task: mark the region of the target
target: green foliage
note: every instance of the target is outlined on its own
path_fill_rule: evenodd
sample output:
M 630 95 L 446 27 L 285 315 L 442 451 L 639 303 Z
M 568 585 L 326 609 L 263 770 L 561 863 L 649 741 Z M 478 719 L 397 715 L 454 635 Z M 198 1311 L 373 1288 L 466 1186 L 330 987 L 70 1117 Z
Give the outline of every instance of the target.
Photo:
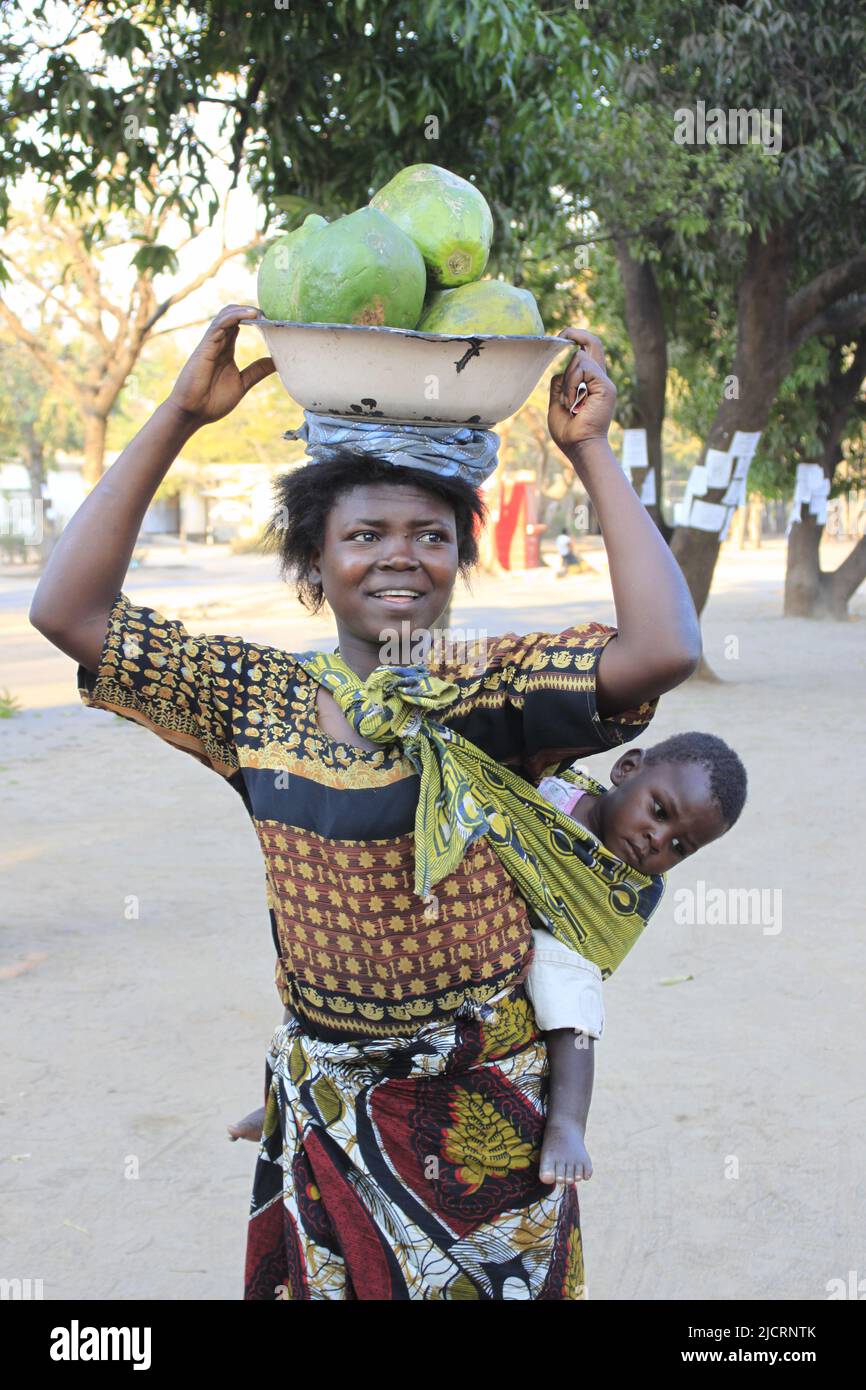
M 208 176 L 211 147 L 229 141 L 236 176 L 243 171 L 277 224 L 292 229 L 312 210 L 330 218 L 355 209 L 405 164 L 434 161 L 478 182 L 494 211 L 495 234 L 489 272 L 534 292 L 549 331 L 580 320 L 602 329 L 624 419 L 634 398 L 634 370 L 614 247 L 616 239 L 653 264 L 669 339 L 671 421 L 679 440 L 706 436 L 733 360 L 739 282 L 749 233 L 783 223 L 789 230 L 789 283 L 792 291 L 863 246 L 862 206 L 866 183 L 866 64 L 866 10 L 858 0 L 740 0 L 637 0 L 622 6 L 592 4 L 581 10 L 556 0 L 294 0 L 285 11 L 237 0 L 194 0 L 181 9 L 153 0 L 75 0 L 68 34 L 58 43 L 49 6 L 37 6 L 34 25 L 0 19 L 0 222 L 9 208 L 9 190 L 22 172 L 34 170 L 51 182 L 53 206 L 98 203 L 91 234 L 101 237 L 111 206 L 131 207 L 136 187 L 155 179 L 167 188 L 162 204 L 194 223 L 203 204 L 212 218 L 218 209 Z M 783 486 L 800 454 L 813 447 L 816 399 L 827 351 L 815 341 L 793 364 L 753 466 L 761 487 Z M 681 145 L 674 138 L 677 111 L 703 101 L 708 108 L 782 110 L 780 152 L 757 145 Z M 270 448 L 255 437 L 262 405 L 268 441 L 287 401 L 277 382 L 261 385 L 241 438 L 232 419 L 202 433 L 215 449 Z M 135 262 L 159 270 L 172 268 L 168 248 L 146 243 Z M 581 242 L 589 242 L 589 267 L 574 262 Z
M 13 695 L 9 692 L 8 688 L 4 688 L 0 693 L 0 718 L 5 719 L 11 718 L 17 713 L 21 711 L 22 706 L 18 698 Z
M 72 451 L 80 448 L 83 440 L 83 426 L 80 414 L 71 396 L 60 389 L 34 360 L 12 337 L 2 332 L 0 336 L 0 376 L 4 385 L 0 395 L 0 457 L 21 459 L 26 464 L 29 449 L 36 440 L 45 452 L 45 464 L 50 467 L 53 454 L 58 450 Z M 56 339 L 53 345 L 58 361 L 68 364 L 70 371 L 82 371 L 82 356 L 79 345 L 65 344 Z
M 737 293 L 750 232 L 781 224 L 787 228 L 790 293 L 864 248 L 862 191 L 866 183 L 866 138 L 862 118 L 866 88 L 864 65 L 851 57 L 866 49 L 866 11 L 857 0 L 811 0 L 809 5 L 785 5 L 776 0 L 746 0 L 739 4 L 705 1 L 639 0 L 628 7 L 588 7 L 586 14 L 591 41 L 606 41 L 614 55 L 612 74 L 585 109 L 575 112 L 572 124 L 577 199 L 597 216 L 599 235 L 623 239 L 634 257 L 652 262 L 667 328 L 670 372 L 668 411 L 679 430 L 706 439 L 732 368 L 737 327 Z M 796 357 L 765 430 L 751 477 L 769 496 L 789 492 L 795 463 L 815 454 L 819 394 L 826 377 L 827 347 L 812 339 Z M 677 110 L 694 109 L 700 100 L 706 108 L 781 111 L 781 147 L 778 152 L 758 144 L 678 144 L 674 137 Z M 592 296 L 606 325 L 621 322 L 624 308 L 616 263 L 598 240 L 592 250 Z M 620 416 L 628 414 L 633 386 L 630 344 L 622 331 L 613 330 L 609 360 L 617 375 Z M 849 449 L 857 453 L 858 423 L 854 418 Z
M 131 264 L 137 270 L 144 273 L 149 273 L 153 276 L 165 272 L 176 273 L 178 269 L 178 259 L 175 251 L 170 247 L 146 242 L 139 250 L 132 259 Z
M 190 220 L 207 192 L 207 150 L 198 117 L 219 117 L 218 137 L 230 144 L 236 175 L 243 169 L 268 208 L 281 198 L 304 199 L 304 207 L 331 216 L 360 207 L 401 165 L 433 161 L 482 182 L 512 259 L 517 241 L 538 231 L 557 202 L 550 190 L 550 152 L 566 124 L 573 95 L 589 92 L 600 71 L 597 45 L 588 44 L 583 13 L 569 6 L 522 0 L 441 0 L 421 6 L 396 0 L 292 0 L 287 9 L 197 0 L 180 8 L 148 0 L 119 5 L 116 0 L 82 0 L 67 7 L 74 19 L 68 36 L 58 45 L 49 8 L 37 7 L 34 25 L 0 24 L 0 185 L 36 168 L 52 183 L 56 199 L 72 206 L 88 191 L 103 189 L 111 206 L 130 206 L 136 181 L 172 174 L 177 210 Z
M 864 64 L 849 59 L 866 48 L 866 10 L 858 0 L 811 0 L 808 5 L 785 5 L 776 0 L 747 0 L 741 4 L 697 0 L 685 6 L 666 0 L 644 0 L 588 21 L 591 30 L 623 44 L 609 110 L 617 121 L 645 109 L 639 170 L 647 203 L 642 226 L 661 213 L 690 274 L 717 273 L 741 262 L 745 232 L 790 219 L 803 276 L 809 278 L 808 256 L 816 251 L 824 263 L 838 251 L 863 245 L 861 195 L 866 173 L 866 139 L 862 119 L 866 87 Z M 694 107 L 699 100 L 710 108 L 780 111 L 782 141 L 778 154 L 760 144 L 676 146 L 673 137 L 676 110 Z M 693 169 L 691 183 L 683 164 Z

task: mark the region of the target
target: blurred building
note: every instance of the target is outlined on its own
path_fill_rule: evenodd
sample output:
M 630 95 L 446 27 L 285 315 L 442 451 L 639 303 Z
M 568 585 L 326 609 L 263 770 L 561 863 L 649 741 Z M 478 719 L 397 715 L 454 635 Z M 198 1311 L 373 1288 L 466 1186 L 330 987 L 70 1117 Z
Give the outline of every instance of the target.
M 141 527 L 141 537 L 172 536 L 198 542 L 227 542 L 256 535 L 268 520 L 273 509 L 272 482 L 277 474 L 285 471 L 286 464 L 200 464 L 178 457 L 169 473 L 171 491 L 164 490 L 149 507 Z M 44 523 L 58 535 L 88 494 L 82 477 L 82 455 L 59 452 L 43 487 Z M 32 495 L 27 467 L 16 461 L 0 462 L 0 497 L 5 507 L 7 534 L 11 528 L 10 520 L 24 513 Z M 110 452 L 106 456 L 106 468 L 120 455 Z

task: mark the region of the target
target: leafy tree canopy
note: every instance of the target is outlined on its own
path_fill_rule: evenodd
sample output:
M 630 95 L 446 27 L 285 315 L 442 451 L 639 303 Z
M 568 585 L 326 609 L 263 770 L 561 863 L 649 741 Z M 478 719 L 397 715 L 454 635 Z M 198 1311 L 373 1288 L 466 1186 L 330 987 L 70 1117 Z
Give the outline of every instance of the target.
M 3 142 L 0 151 L 0 218 L 8 210 L 9 186 L 26 170 L 38 170 L 53 185 L 55 200 L 72 204 L 99 185 L 113 205 L 124 205 L 136 180 L 172 173 L 173 187 L 166 196 L 190 222 L 202 198 L 217 212 L 208 184 L 209 145 L 200 118 L 206 115 L 218 141 L 229 144 L 236 179 L 243 170 L 266 207 L 281 203 L 291 225 L 313 208 L 331 216 L 354 209 L 404 164 L 435 162 L 478 181 L 495 210 L 499 254 L 506 260 L 555 213 L 555 153 L 573 102 L 593 87 L 606 60 L 588 39 L 582 12 L 570 6 L 526 0 L 430 0 L 425 4 L 388 0 L 293 0 L 285 9 L 218 0 L 168 7 L 159 0 L 94 0 L 65 6 L 36 3 L 27 22 L 20 10 L 0 31 Z

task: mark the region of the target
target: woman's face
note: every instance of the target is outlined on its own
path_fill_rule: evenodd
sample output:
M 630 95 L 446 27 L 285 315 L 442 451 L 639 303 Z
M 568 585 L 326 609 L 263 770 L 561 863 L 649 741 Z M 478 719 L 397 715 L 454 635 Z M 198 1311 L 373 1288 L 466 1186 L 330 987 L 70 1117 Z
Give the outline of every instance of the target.
M 361 485 L 341 495 L 327 515 L 323 548 L 314 552 L 309 576 L 320 584 L 337 621 L 341 651 L 346 655 L 346 638 L 379 647 L 387 629 L 404 632 L 403 624 L 409 622 L 411 632 L 433 628 L 449 602 L 458 570 L 458 547 L 454 511 L 449 503 L 422 489 L 410 485 L 377 483 Z

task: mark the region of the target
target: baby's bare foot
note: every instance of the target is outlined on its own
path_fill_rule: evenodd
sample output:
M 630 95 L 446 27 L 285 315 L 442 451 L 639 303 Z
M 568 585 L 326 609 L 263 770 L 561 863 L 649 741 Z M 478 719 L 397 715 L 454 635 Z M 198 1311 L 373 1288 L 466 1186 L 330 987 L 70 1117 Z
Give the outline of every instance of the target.
M 264 1106 L 252 1112 L 236 1123 L 227 1126 L 230 1140 L 235 1141 L 240 1138 L 256 1142 L 261 1140 L 265 1116 L 265 1108 Z
M 578 1180 L 591 1178 L 593 1168 L 585 1145 L 581 1127 L 577 1122 L 557 1117 L 547 1122 L 540 1158 L 539 1176 L 542 1183 L 575 1185 Z

